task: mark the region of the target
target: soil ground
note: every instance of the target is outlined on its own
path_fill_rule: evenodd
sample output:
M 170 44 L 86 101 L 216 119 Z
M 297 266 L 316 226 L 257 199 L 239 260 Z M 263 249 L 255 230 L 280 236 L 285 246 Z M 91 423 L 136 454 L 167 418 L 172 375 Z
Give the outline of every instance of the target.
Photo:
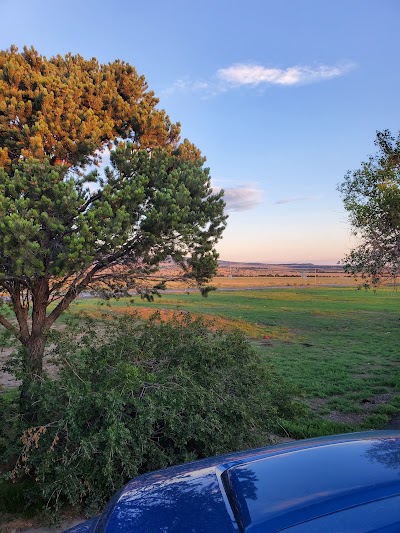
M 4 371 L 0 371 L 0 392 L 16 388 L 20 383 L 9 373 Z M 13 350 L 13 348 L 0 348 L 0 370 L 7 361 Z
M 40 525 L 40 519 L 31 519 L 33 520 L 23 519 L 11 520 L 6 523 L 0 524 L 0 529 L 1 533 L 61 533 L 72 527 L 81 523 L 85 519 L 81 517 L 68 517 L 63 519 L 59 525 L 51 526 L 46 526 Z

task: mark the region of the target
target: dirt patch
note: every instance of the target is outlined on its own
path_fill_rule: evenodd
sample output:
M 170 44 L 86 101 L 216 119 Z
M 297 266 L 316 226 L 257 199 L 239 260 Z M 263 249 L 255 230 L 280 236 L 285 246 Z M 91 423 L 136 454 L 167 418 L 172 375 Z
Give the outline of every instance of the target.
M 382 394 L 373 396 L 375 397 L 363 399 L 361 402 L 361 408 L 367 412 L 368 412 L 372 411 L 375 407 L 384 404 L 388 403 L 393 397 L 395 395 L 392 393 L 386 393 Z
M 3 367 L 7 362 L 11 355 L 16 349 L 12 347 L 8 347 L 6 348 L 0 348 L 0 394 L 9 390 L 19 387 L 20 383 L 13 375 L 3 370 Z M 46 371 L 50 377 L 55 377 L 57 373 L 57 369 L 56 365 L 52 364 L 50 360 L 49 352 L 54 347 L 50 346 L 46 351 L 47 353 L 44 358 L 44 367 Z M 2 529 L 0 532 L 2 533 Z
M 335 410 L 332 411 L 328 414 L 322 414 L 320 411 L 325 409 L 330 400 L 335 398 L 339 398 L 339 396 L 335 397 L 327 398 L 310 398 L 306 399 L 306 403 L 314 413 L 323 418 L 329 420 L 345 424 L 354 425 L 362 423 L 365 418 L 368 414 L 366 412 L 356 413 L 345 413 L 341 411 Z
M 13 375 L 9 373 L 2 370 L 3 366 L 8 360 L 10 356 L 14 350 L 11 346 L 10 348 L 0 348 L 0 392 L 7 390 L 14 389 L 20 385 L 19 381 L 17 381 Z
M 74 526 L 82 523 L 85 519 L 81 517 L 64 517 L 59 525 L 43 525 L 43 521 L 39 518 L 31 519 L 16 519 L 14 520 L 6 516 L 4 521 L 0 522 L 0 529 L 1 533 L 61 533 Z
M 345 413 L 335 410 L 323 417 L 332 420 L 345 424 L 360 424 L 364 421 L 366 417 L 373 413 L 378 406 L 388 403 L 395 395 L 392 393 L 385 393 L 361 400 L 360 405 L 362 412 L 356 413 Z M 397 421 L 397 417 L 393 417 L 393 425 L 385 427 L 388 429 L 400 429 L 400 414 Z
M 366 417 L 366 413 L 345 413 L 338 411 L 333 411 L 323 418 L 325 418 L 337 422 L 344 424 L 354 425 L 361 424 Z
M 312 411 L 316 412 L 325 407 L 328 402 L 328 399 L 322 398 L 313 398 L 305 400 Z
M 372 374 L 368 373 L 359 373 L 355 374 L 351 374 L 352 378 L 357 379 L 370 379 L 376 377 Z

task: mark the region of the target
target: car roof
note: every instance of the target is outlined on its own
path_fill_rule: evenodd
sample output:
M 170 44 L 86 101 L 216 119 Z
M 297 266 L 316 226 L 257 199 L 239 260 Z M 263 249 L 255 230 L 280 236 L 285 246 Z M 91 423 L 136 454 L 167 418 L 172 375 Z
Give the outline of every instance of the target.
M 367 513 L 367 505 L 382 500 L 392 500 L 398 498 L 400 493 L 400 438 L 369 438 L 348 442 L 339 442 L 285 451 L 234 465 L 225 464 L 220 467 L 222 483 L 240 531 L 248 532 L 269 531 L 278 531 L 347 509 L 364 506 L 364 513 Z M 400 519 L 399 511 L 396 520 Z

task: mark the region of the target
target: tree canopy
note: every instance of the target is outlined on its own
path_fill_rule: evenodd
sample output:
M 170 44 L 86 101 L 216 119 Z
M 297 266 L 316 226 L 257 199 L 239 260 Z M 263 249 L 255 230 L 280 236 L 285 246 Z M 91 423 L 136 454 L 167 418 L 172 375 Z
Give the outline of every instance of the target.
M 98 162 L 101 149 L 117 139 L 131 139 L 136 148 L 176 147 L 179 140 L 180 126 L 171 122 L 165 111 L 156 109 L 158 100 L 148 88 L 144 77 L 138 75 L 134 67 L 120 60 L 107 64 L 99 64 L 95 58 L 87 60 L 79 55 L 56 56 L 49 59 L 41 55 L 33 48 L 25 48 L 21 54 L 15 46 L 0 52 L 0 166 L 9 166 L 21 157 L 31 157 L 41 160 L 47 157 L 52 163 L 59 162 L 74 166 L 83 166 L 91 162 Z
M 369 282 L 375 285 L 385 276 L 397 276 L 400 270 L 400 132 L 396 137 L 387 130 L 377 133 L 375 144 L 379 149 L 376 155 L 369 157 L 368 161 L 362 163 L 360 169 L 348 173 L 339 188 L 343 198 L 345 208 L 348 213 L 353 232 L 359 238 L 359 245 L 346 256 L 343 261 L 346 270 L 356 275 L 359 274 Z

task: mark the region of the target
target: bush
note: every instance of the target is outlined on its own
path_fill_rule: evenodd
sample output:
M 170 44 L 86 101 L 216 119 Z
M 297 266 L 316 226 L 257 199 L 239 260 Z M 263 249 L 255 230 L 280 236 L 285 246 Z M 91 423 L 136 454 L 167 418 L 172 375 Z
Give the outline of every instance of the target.
M 58 370 L 57 379 L 46 378 L 36 393 L 39 400 L 39 418 L 36 427 L 23 427 L 22 450 L 12 474 L 15 479 L 28 475 L 34 477 L 43 495 L 54 508 L 65 500 L 74 506 L 84 504 L 88 512 L 93 512 L 130 478 L 144 472 L 177 463 L 268 443 L 270 434 L 279 428 L 282 418 L 292 417 L 297 408 L 291 391 L 256 352 L 242 334 L 211 330 L 202 320 L 194 320 L 186 315 L 178 315 L 171 321 L 163 321 L 156 315 L 146 322 L 130 317 L 100 326 L 88 321 L 80 332 L 70 326 L 56 338 L 54 353 Z
M 15 442 L 15 438 L 16 422 L 18 418 L 18 394 L 16 390 L 8 391 L 7 392 L 1 391 L 0 396 L 0 469 L 0 473 L 3 469 L 5 459 L 9 451 L 10 446 L 14 446 L 14 452 L 18 449 Z

